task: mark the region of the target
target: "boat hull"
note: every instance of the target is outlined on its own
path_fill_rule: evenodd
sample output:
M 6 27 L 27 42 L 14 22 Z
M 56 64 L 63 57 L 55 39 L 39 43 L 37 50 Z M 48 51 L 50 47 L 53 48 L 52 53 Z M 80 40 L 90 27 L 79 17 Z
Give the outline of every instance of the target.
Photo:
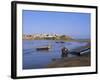
M 36 48 L 36 50 L 49 50 L 49 48 Z

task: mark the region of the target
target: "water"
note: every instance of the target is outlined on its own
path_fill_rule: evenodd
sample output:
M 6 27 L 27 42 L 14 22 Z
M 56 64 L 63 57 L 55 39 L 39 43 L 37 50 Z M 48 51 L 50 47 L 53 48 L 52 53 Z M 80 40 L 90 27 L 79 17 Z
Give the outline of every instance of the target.
M 60 43 L 56 43 L 56 41 L 50 40 L 23 40 L 23 69 L 34 69 L 39 68 L 37 69 L 42 68 L 46 68 L 47 65 L 51 62 L 52 62 L 52 60 L 57 58 L 61 58 L 61 48 L 64 46 L 68 48 L 69 50 L 70 51 L 75 48 L 78 47 L 86 45 L 86 42 L 82 43 L 78 42 L 70 42 Z M 43 46 L 47 46 L 50 45 L 53 47 L 48 51 L 37 51 L 36 48 L 39 47 Z M 73 55 L 69 54 L 68 57 L 75 57 L 75 55 Z

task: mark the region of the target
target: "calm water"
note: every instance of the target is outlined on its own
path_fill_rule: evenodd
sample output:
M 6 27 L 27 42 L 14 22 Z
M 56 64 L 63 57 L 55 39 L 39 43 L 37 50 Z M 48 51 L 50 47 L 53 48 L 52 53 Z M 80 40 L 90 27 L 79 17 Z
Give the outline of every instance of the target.
M 86 42 L 82 43 L 78 42 L 72 42 L 58 43 L 54 42 L 56 41 L 50 40 L 23 40 L 23 69 L 32 69 L 36 68 L 34 69 L 39 68 L 46 68 L 47 65 L 51 62 L 52 62 L 53 59 L 57 58 L 61 58 L 61 49 L 63 46 L 67 47 L 70 51 L 75 48 L 86 45 L 87 43 Z M 50 45 L 53 47 L 48 51 L 36 51 L 36 48 L 39 47 L 43 46 L 47 46 Z M 69 54 L 68 57 L 76 57 L 73 55 Z

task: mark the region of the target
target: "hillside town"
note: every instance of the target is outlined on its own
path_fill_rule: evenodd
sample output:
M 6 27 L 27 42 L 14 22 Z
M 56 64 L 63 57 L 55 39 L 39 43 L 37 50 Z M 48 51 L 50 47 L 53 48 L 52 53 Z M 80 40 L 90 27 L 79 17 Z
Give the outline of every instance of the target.
M 60 34 L 30 34 L 26 35 L 28 34 L 23 34 L 23 40 L 71 40 L 73 39 L 69 36 Z

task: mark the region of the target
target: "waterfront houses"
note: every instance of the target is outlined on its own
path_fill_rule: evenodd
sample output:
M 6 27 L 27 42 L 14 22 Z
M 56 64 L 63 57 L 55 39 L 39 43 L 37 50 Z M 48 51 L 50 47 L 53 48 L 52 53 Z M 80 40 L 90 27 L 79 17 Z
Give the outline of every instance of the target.
M 70 36 L 58 34 L 23 34 L 23 39 L 26 40 L 38 40 L 42 39 L 46 40 L 44 39 L 48 40 L 46 39 L 50 40 L 50 39 L 54 40 L 67 39 L 72 39 Z

